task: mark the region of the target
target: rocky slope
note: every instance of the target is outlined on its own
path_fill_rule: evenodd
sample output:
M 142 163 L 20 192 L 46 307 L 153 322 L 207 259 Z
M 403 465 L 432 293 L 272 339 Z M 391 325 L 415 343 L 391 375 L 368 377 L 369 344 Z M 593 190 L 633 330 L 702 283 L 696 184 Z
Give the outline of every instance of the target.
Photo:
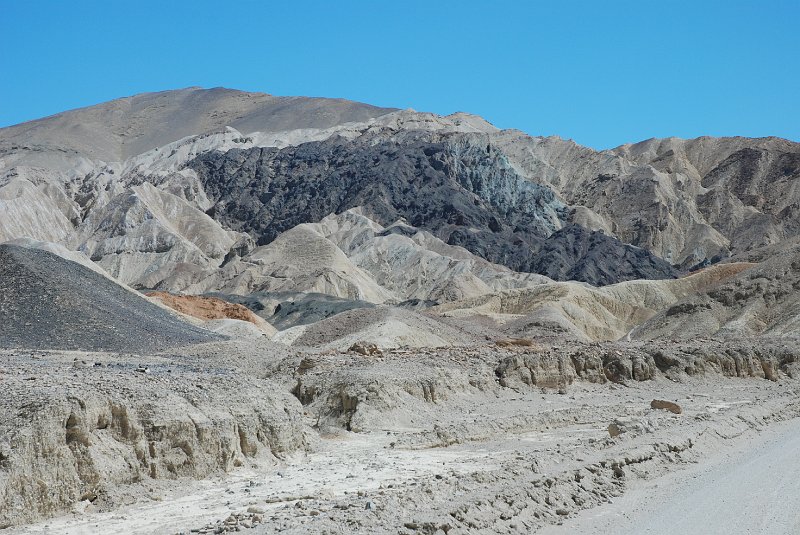
M 142 296 L 120 286 L 108 278 L 77 263 L 65 259 L 43 250 L 5 244 L 0 246 L 0 348 L 56 349 L 69 350 L 148 351 L 221 339 L 210 332 L 187 323 L 148 301 Z
M 122 161 L 189 136 L 200 135 L 232 127 L 245 134 L 258 131 L 275 132 L 302 129 L 322 129 L 350 122 L 361 122 L 396 110 L 339 99 L 296 97 L 278 97 L 262 93 L 251 93 L 221 88 L 206 89 L 193 87 L 179 90 L 140 94 L 85 108 L 65 112 L 0 130 L 0 151 L 42 152 L 52 150 L 107 162 Z
M 546 337 L 569 338 L 585 341 L 601 341 L 618 340 L 626 336 L 636 327 L 682 299 L 693 296 L 732 278 L 755 265 L 747 263 L 733 263 L 713 266 L 694 274 L 678 279 L 654 281 L 628 281 L 599 288 L 572 282 L 550 282 L 527 288 L 505 290 L 467 299 L 457 300 L 434 307 L 431 311 L 448 317 L 467 318 L 486 318 L 496 323 L 499 331 L 513 337 Z
M 634 330 L 632 336 L 644 339 L 664 338 L 677 339 L 688 339 L 700 336 L 741 336 L 752 337 L 764 335 L 799 337 L 800 333 L 800 245 L 790 244 L 774 251 L 770 258 L 732 278 L 703 291 L 690 295 L 662 311 L 657 315 Z
M 312 324 L 295 326 L 280 332 L 272 339 L 288 345 L 321 349 L 345 351 L 357 344 L 368 346 L 375 345 L 379 350 L 401 347 L 433 347 L 462 346 L 477 342 L 481 339 L 473 332 L 448 324 L 433 316 L 391 307 L 375 307 L 349 310 Z
M 459 247 L 448 245 L 429 233 L 416 228 L 401 220 L 384 227 L 364 215 L 360 209 L 353 209 L 336 216 L 327 216 L 318 223 L 302 224 L 282 234 L 268 245 L 257 248 L 241 259 L 242 268 L 250 273 L 246 291 L 236 288 L 238 293 L 268 290 L 273 291 L 295 289 L 378 303 L 386 301 L 403 302 L 410 300 L 438 302 L 482 294 L 495 289 L 535 285 L 548 280 L 544 277 L 516 272 L 489 262 Z M 235 285 L 243 277 L 237 270 Z M 248 264 L 256 264 L 255 268 L 243 267 Z M 240 262 L 234 261 L 230 266 L 238 266 Z
M 474 134 L 431 135 L 411 132 L 401 138 L 386 140 L 379 134 L 365 135 L 353 141 L 337 137 L 283 149 L 230 150 L 225 153 L 206 153 L 189 163 L 215 204 L 210 213 L 229 228 L 248 233 L 260 244 L 270 243 L 282 232 L 300 223 L 317 221 L 328 215 L 359 207 L 376 222 L 386 225 L 403 218 L 411 225 L 429 231 L 450 245 L 460 245 L 490 261 L 521 271 L 545 271 L 545 265 L 536 259 L 548 239 L 548 260 L 567 265 L 567 271 L 553 270 L 554 274 L 598 284 L 633 278 L 662 278 L 674 275 L 669 265 L 640 249 L 631 248 L 602 233 L 582 229 L 593 255 L 562 243 L 562 234 L 554 233 L 564 225 L 568 210 L 549 187 L 539 185 L 516 172 L 502 152 L 493 152 L 485 137 Z
M 294 326 L 310 324 L 346 311 L 359 308 L 374 308 L 375 304 L 365 301 L 345 299 L 319 293 L 289 292 L 255 292 L 245 296 L 230 294 L 210 294 L 222 298 L 227 301 L 242 304 L 266 320 L 278 330 L 283 330 Z
M 276 333 L 276 329 L 245 306 L 239 304 L 231 303 L 217 297 L 177 295 L 164 292 L 146 292 L 146 296 L 184 315 L 204 321 L 206 329 L 210 327 L 214 330 L 216 326 L 232 326 L 238 323 L 247 323 L 266 336 L 271 336 Z
M 671 138 L 650 140 L 599 153 L 556 140 L 518 139 L 519 148 L 509 149 L 523 155 L 516 160 L 533 174 L 543 169 L 543 177 L 557 189 L 567 203 L 576 207 L 575 217 L 606 229 L 621 240 L 647 249 L 669 262 L 686 267 L 714 261 L 797 235 L 798 178 L 800 173 L 800 145 L 783 139 L 714 138 L 703 137 L 691 140 Z
M 308 428 L 304 425 L 297 400 L 272 383 L 254 379 L 228 369 L 202 367 L 177 360 L 130 354 L 131 344 L 124 354 L 83 353 L 73 362 L 76 353 L 50 352 L 0 351 L 4 394 L 0 399 L 0 523 L 3 528 L 74 510 L 80 512 L 144 498 L 156 499 L 165 481 L 205 478 L 241 467 L 272 467 L 282 457 L 307 449 L 314 440 Z

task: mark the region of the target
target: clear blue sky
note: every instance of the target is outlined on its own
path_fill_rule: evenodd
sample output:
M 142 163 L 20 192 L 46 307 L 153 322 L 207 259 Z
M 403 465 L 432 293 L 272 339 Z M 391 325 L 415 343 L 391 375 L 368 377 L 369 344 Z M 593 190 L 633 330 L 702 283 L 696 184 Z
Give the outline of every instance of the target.
M 375 104 L 443 113 L 466 111 L 481 115 L 500 127 L 515 127 L 535 135 L 555 134 L 598 149 L 653 137 L 713 135 L 778 136 L 800 141 L 800 0 L 702 1 L 446 1 L 426 0 L 362 1 L 161 1 L 0 0 L 0 127 L 136 93 L 192 86 L 220 86 L 285 95 L 337 96 Z

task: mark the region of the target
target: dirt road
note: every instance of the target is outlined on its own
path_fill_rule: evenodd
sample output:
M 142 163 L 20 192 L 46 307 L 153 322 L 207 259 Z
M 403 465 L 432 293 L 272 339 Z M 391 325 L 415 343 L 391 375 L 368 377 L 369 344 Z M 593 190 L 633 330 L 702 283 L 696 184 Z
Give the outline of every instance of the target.
M 733 451 L 718 455 L 710 462 L 635 486 L 611 504 L 585 512 L 559 526 L 550 526 L 538 532 L 547 535 L 563 535 L 569 533 L 632 535 L 654 535 L 684 533 L 702 533 L 707 535 L 762 534 L 798 534 L 800 528 L 800 419 L 795 419 L 778 425 Z

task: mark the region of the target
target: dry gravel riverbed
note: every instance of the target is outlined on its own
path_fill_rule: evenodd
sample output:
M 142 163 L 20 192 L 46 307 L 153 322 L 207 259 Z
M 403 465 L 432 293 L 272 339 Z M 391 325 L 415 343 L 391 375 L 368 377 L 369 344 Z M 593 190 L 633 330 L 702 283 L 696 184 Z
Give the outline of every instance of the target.
M 245 530 L 252 533 L 523 533 L 545 528 L 545 533 L 597 532 L 593 526 L 603 526 L 607 533 L 647 533 L 636 526 L 647 526 L 655 534 L 672 513 L 694 504 L 686 514 L 704 515 L 703 509 L 716 506 L 715 495 L 736 509 L 736 499 L 746 504 L 747 485 L 755 481 L 760 506 L 786 522 L 766 524 L 777 529 L 795 525 L 792 515 L 779 515 L 776 508 L 788 505 L 797 489 L 790 479 L 781 479 L 785 495 L 777 497 L 766 485 L 780 466 L 792 468 L 790 452 L 779 449 L 797 443 L 798 420 L 783 421 L 799 414 L 796 381 L 706 378 L 674 382 L 666 379 L 620 385 L 573 384 L 566 395 L 545 391 L 472 393 L 424 408 L 435 432 L 427 425 L 409 426 L 387 417 L 384 429 L 376 419 L 372 429 L 361 432 L 325 430 L 310 452 L 292 454 L 273 466 L 244 466 L 204 480 L 154 480 L 151 489 L 133 503 L 100 513 L 88 501 L 77 504 L 73 512 L 11 531 L 26 534 L 95 533 L 221 533 Z M 675 400 L 683 408 L 681 415 L 649 408 L 653 397 Z M 742 461 L 730 478 L 718 465 L 725 456 Z M 616 418 L 627 432 L 612 440 L 606 427 Z M 759 460 L 758 451 L 765 439 L 774 459 Z M 723 527 L 724 507 L 717 516 L 702 517 Z M 757 513 L 752 516 L 753 525 L 773 515 Z M 725 496 L 727 486 L 737 487 L 736 495 Z M 717 492 L 703 494 L 704 485 L 711 485 Z M 317 416 L 309 413 L 306 417 L 312 426 Z M 640 525 L 645 516 L 653 522 Z

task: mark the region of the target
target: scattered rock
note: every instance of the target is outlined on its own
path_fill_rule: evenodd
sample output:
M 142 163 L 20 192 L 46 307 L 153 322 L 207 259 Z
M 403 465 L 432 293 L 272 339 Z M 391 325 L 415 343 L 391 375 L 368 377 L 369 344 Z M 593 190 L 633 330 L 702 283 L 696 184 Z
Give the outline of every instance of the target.
M 666 410 L 675 414 L 681 414 L 682 410 L 680 406 L 676 403 L 664 400 L 659 400 L 655 399 L 650 404 L 651 408 L 656 409 Z

